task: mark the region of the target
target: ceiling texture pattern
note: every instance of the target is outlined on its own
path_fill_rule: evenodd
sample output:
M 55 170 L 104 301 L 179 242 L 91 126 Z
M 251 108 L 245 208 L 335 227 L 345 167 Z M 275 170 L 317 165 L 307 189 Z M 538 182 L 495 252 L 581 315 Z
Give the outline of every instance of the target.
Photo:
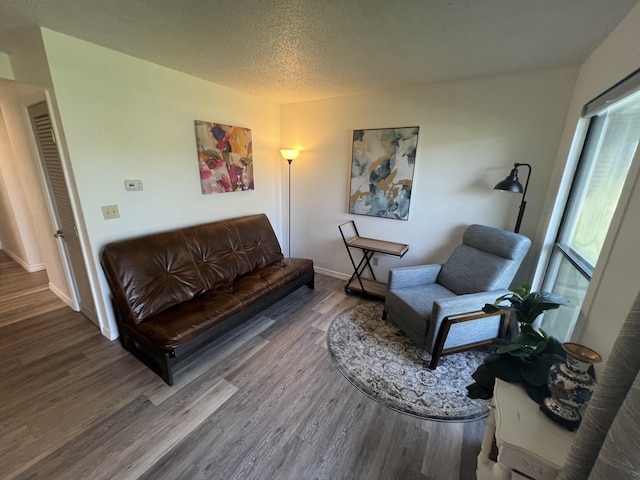
M 250 94 L 285 103 L 506 73 L 558 68 L 581 64 L 638 1 L 633 0 L 225 0 L 0 0 L 0 51 L 10 55 L 24 31 L 38 25 Z

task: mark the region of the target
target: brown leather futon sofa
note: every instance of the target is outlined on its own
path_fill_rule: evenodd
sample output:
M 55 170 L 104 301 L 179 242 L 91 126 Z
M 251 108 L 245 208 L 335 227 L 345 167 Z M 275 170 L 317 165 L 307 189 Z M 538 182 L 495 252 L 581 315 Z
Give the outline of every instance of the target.
M 284 258 L 278 241 L 266 215 L 258 214 L 117 241 L 104 246 L 101 252 L 101 263 L 112 292 L 112 300 L 122 346 L 134 354 L 169 384 L 173 385 L 173 368 L 175 364 L 301 286 L 314 287 L 313 261 L 309 259 Z

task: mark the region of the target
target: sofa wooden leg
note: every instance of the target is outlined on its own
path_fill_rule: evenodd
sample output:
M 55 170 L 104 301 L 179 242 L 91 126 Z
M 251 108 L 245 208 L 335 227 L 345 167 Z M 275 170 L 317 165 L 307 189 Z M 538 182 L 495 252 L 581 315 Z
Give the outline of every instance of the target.
M 164 354 L 160 361 L 160 371 L 158 372 L 161 377 L 169 386 L 173 386 L 174 383 L 173 378 L 173 373 L 171 367 L 169 363 L 169 354 Z
M 139 336 L 132 333 L 129 327 L 118 321 L 119 333 L 119 337 L 122 347 L 131 353 L 140 360 L 165 381 L 171 387 L 174 382 L 173 378 L 172 363 L 175 358 L 175 353 L 172 351 L 163 351 Z

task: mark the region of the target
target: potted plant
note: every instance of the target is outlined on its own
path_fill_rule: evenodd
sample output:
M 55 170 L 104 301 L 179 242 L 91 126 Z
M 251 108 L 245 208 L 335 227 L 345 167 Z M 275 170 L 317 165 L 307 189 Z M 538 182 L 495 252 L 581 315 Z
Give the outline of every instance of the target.
M 531 292 L 531 286 L 525 284 L 496 299 L 495 304 L 485 304 L 482 310 L 487 313 L 494 313 L 504 310 L 509 310 L 519 326 L 519 332 L 515 340 L 495 339 L 497 349 L 487 357 L 472 376 L 476 382 L 467 387 L 468 397 L 487 399 L 492 397 L 495 377 L 513 383 L 521 383 L 531 398 L 539 404 L 549 395 L 547 380 L 550 367 L 555 363 L 565 361 L 566 355 L 559 340 L 546 334 L 542 329 L 534 327 L 533 323 L 540 314 L 547 310 L 556 309 L 562 306 L 573 306 L 569 301 L 548 292 Z

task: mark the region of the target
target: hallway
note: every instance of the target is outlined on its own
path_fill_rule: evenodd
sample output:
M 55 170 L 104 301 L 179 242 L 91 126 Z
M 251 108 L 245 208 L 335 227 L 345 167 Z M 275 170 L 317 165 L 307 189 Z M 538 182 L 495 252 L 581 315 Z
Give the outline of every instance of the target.
M 39 315 L 63 308 L 69 310 L 65 304 L 49 290 L 47 274 L 44 270 L 33 273 L 27 272 L 4 252 L 0 250 L 0 327 L 15 323 L 35 315 Z

